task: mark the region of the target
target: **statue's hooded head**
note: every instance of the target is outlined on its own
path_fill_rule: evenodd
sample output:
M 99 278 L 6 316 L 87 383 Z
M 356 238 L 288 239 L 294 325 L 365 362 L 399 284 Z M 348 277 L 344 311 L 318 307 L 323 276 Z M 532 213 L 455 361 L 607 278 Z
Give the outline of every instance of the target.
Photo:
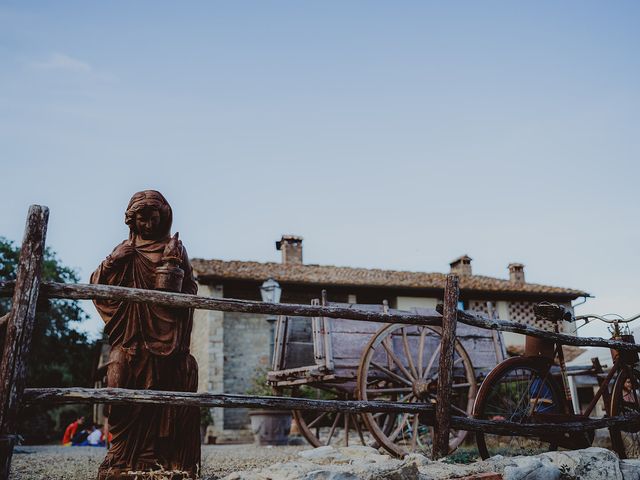
M 125 222 L 129 227 L 131 235 L 142 233 L 137 231 L 136 222 L 137 215 L 151 212 L 155 209 L 159 215 L 159 222 L 154 237 L 161 239 L 169 236 L 172 223 L 172 211 L 168 202 L 160 192 L 153 190 L 145 190 L 134 194 L 131 199 L 125 213 Z

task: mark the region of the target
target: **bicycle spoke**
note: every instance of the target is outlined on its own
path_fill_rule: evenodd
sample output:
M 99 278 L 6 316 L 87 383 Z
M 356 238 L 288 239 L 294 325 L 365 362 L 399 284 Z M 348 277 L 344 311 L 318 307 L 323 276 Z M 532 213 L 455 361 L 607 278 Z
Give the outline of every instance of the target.
M 559 388 L 553 384 L 545 368 L 524 366 L 526 360 L 522 360 L 522 366 L 506 367 L 501 376 L 490 380 L 482 386 L 489 391 L 479 396 L 480 404 L 476 406 L 476 411 L 480 413 L 479 418 L 494 420 L 505 420 L 525 424 L 532 422 L 532 414 L 539 411 L 551 412 L 557 410 L 562 398 Z M 483 457 L 499 454 L 510 455 L 539 453 L 549 448 L 549 443 L 536 437 L 523 437 L 516 435 L 499 435 L 484 433 L 477 436 L 479 448 Z

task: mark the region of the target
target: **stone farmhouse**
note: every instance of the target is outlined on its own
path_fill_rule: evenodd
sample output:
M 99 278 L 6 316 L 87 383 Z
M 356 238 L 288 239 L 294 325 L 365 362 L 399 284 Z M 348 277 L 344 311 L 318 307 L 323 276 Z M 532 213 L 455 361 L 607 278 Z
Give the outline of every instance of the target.
M 443 296 L 446 274 L 313 265 L 303 263 L 303 242 L 301 237 L 285 234 L 275 245 L 282 253 L 282 263 L 193 259 L 192 263 L 201 295 L 223 298 L 261 300 L 260 286 L 268 279 L 273 278 L 282 286 L 281 302 L 307 304 L 320 297 L 322 289 L 326 289 L 328 302 L 368 304 L 380 304 L 386 299 L 391 308 L 403 310 L 418 307 L 434 308 Z M 197 310 L 194 317 L 191 349 L 199 364 L 199 391 L 238 393 L 246 392 L 258 367 L 267 367 L 270 362 L 271 325 L 264 315 Z M 512 262 L 508 267 L 508 278 L 496 278 L 473 274 L 471 258 L 465 255 L 451 262 L 451 271 L 460 275 L 461 308 L 538 326 L 533 313 L 533 304 L 542 301 L 550 301 L 570 306 L 572 301 L 590 294 L 580 290 L 528 283 L 525 279 L 524 265 Z M 246 409 L 213 409 L 214 428 L 218 434 L 246 429 L 249 422 Z M 513 334 L 505 334 L 504 343 L 507 347 L 523 345 L 523 337 Z M 573 333 L 571 323 L 564 326 L 565 333 Z

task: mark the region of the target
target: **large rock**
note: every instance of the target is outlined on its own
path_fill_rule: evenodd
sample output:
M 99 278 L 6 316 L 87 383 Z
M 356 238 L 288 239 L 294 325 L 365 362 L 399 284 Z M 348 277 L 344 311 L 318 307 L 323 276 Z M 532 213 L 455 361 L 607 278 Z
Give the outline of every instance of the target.
M 494 471 L 503 473 L 504 480 L 558 480 L 562 479 L 597 480 L 639 480 L 632 477 L 627 478 L 622 476 L 620 465 L 621 463 L 615 453 L 603 448 L 592 447 L 581 450 L 548 452 L 534 456 L 522 456 L 505 458 L 501 456 L 493 457 L 482 463 L 488 464 Z
M 369 447 L 359 446 L 336 448 L 328 446 L 298 452 L 299 461 L 276 465 L 257 471 L 239 472 L 227 476 L 224 480 L 364 480 L 414 480 L 420 478 L 418 466 L 428 464 L 428 459 L 419 455 L 414 455 L 404 460 L 395 459 L 387 455 L 380 454 L 377 450 Z
M 555 466 L 545 457 L 517 457 L 511 460 L 514 464 L 506 465 L 503 472 L 503 480 L 560 480 L 562 471 Z
M 640 460 L 619 460 L 614 453 L 605 449 L 595 447 L 574 451 L 549 452 L 535 456 L 505 457 L 497 456 L 485 461 L 464 465 L 446 463 L 441 461 L 433 462 L 421 455 L 413 454 L 401 460 L 392 458 L 368 447 L 352 447 L 336 448 L 328 446 L 299 452 L 297 461 L 276 465 L 257 471 L 234 473 L 224 478 L 228 480 L 436 480 L 468 477 L 477 478 L 488 471 L 503 475 L 504 480 L 640 480 Z
M 573 477 L 582 480 L 621 480 L 623 479 L 620 467 L 620 460 L 614 452 L 603 448 L 592 447 L 586 449 L 570 451 L 560 451 L 543 453 L 540 457 L 549 459 L 553 465 L 560 469 L 565 477 Z

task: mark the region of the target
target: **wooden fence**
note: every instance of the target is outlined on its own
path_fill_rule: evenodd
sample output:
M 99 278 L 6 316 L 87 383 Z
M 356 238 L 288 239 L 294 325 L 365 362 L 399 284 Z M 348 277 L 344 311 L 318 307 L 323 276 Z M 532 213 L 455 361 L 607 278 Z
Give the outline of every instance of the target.
M 184 405 L 206 407 L 287 409 L 344 412 L 403 412 L 420 413 L 425 422 L 435 427 L 433 450 L 434 459 L 446 455 L 448 448 L 448 431 L 450 427 L 469 431 L 530 436 L 539 435 L 552 429 L 557 432 L 573 432 L 591 430 L 636 422 L 640 423 L 640 415 L 613 417 L 575 422 L 527 425 L 504 421 L 480 420 L 454 415 L 449 410 L 451 394 L 452 368 L 457 322 L 489 329 L 512 332 L 554 340 L 567 345 L 596 346 L 640 352 L 640 345 L 591 337 L 583 338 L 549 332 L 526 325 L 502 320 L 494 320 L 457 310 L 459 292 L 457 276 L 449 275 L 446 281 L 442 314 L 430 316 L 407 313 L 383 313 L 347 308 L 210 298 L 201 296 L 113 286 L 40 282 L 48 217 L 48 207 L 33 205 L 29 210 L 15 282 L 0 282 L 0 296 L 12 296 L 12 306 L 9 315 L 0 320 L 0 329 L 4 325 L 6 332 L 0 368 L 0 480 L 8 479 L 12 453 L 16 438 L 16 422 L 18 409 L 22 403 L 140 403 Z M 75 388 L 51 388 L 25 389 L 26 368 L 38 296 L 63 299 L 105 299 L 158 304 L 177 307 L 275 315 L 329 317 L 373 322 L 442 326 L 441 349 L 436 405 L 396 402 L 317 400 L 283 397 L 262 397 L 239 395 L 103 388 L 97 389 Z

